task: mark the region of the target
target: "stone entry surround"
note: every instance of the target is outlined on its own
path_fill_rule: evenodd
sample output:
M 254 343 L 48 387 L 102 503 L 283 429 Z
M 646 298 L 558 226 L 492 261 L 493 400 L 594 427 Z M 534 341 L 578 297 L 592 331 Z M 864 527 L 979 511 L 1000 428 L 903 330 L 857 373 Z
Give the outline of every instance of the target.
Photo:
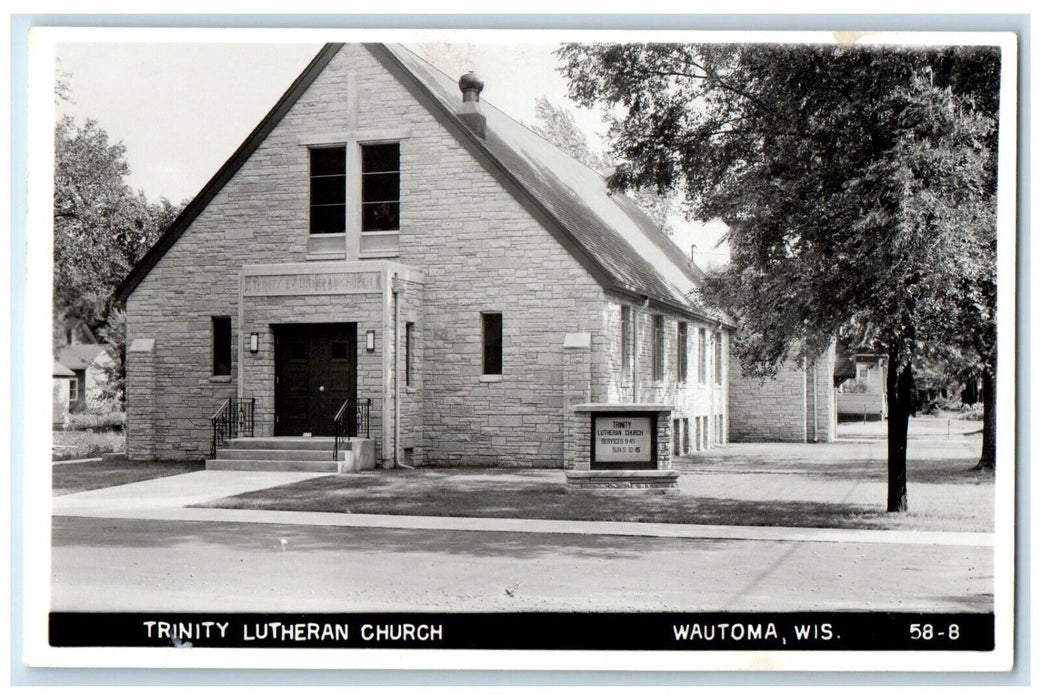
M 671 469 L 672 417 L 673 406 L 664 404 L 640 404 L 636 403 L 616 404 L 585 403 L 571 406 L 571 423 L 565 445 L 565 476 L 569 487 L 578 488 L 669 488 L 677 486 L 678 473 Z M 620 417 L 633 416 L 653 416 L 655 431 L 653 438 L 654 454 L 650 466 L 641 466 L 635 469 L 594 467 L 592 423 L 595 417 L 616 414 Z

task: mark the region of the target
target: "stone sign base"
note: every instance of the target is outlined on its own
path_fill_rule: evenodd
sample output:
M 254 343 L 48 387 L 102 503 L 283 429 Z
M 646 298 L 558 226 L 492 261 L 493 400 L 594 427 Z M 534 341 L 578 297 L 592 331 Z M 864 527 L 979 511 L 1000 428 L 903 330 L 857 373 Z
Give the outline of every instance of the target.
M 567 486 L 573 488 L 647 488 L 651 489 L 676 487 L 679 473 L 673 470 L 613 470 L 566 470 L 565 474 Z

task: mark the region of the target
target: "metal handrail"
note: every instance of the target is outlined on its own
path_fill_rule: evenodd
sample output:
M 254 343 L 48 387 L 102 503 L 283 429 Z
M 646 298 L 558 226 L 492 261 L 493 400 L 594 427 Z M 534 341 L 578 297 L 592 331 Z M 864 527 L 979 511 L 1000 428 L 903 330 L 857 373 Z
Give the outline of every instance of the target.
M 211 417 L 211 422 L 217 420 L 221 414 L 225 411 L 230 403 L 233 399 L 231 396 L 222 403 Z
M 369 417 L 370 413 L 371 399 L 367 398 L 347 398 L 340 407 L 334 418 L 334 460 L 338 460 L 340 448 L 342 442 L 362 434 L 362 427 L 366 438 L 370 437 L 370 422 Z M 353 410 L 352 405 L 356 406 Z
M 212 437 L 210 456 L 215 458 L 219 447 L 234 435 L 252 437 L 254 432 L 255 398 L 240 399 L 230 397 L 225 400 L 211 417 Z

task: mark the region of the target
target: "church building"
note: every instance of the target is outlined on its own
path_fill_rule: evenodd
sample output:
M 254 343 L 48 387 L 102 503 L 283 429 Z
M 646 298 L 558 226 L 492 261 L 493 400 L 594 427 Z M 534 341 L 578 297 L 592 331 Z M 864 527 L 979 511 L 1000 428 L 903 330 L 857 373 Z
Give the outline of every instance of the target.
M 673 454 L 708 449 L 728 436 L 728 346 L 733 322 L 698 299 L 702 273 L 628 197 L 609 194 L 603 177 L 480 98 L 483 86 L 475 73 L 450 78 L 400 45 L 327 44 L 123 282 L 116 295 L 127 307 L 127 452 L 133 459 L 196 459 L 214 455 L 226 440 L 246 432 L 256 438 L 371 438 L 377 466 L 566 467 L 565 434 L 572 404 L 625 402 L 670 405 Z

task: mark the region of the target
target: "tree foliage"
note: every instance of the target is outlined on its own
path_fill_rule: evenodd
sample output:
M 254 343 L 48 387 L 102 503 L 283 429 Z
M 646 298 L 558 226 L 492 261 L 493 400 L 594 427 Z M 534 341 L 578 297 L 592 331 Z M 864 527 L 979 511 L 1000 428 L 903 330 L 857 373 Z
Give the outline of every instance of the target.
M 113 291 L 176 215 L 178 209 L 165 199 L 151 204 L 142 192 L 135 193 L 124 180 L 129 173 L 123 143 L 110 144 L 107 133 L 90 119 L 80 126 L 66 115 L 55 126 L 54 211 L 54 302 L 57 313 L 82 319 L 94 332 L 103 327 L 110 313 Z
M 600 105 L 613 120 L 609 138 L 620 163 L 608 182 L 614 189 L 681 188 L 687 216 L 705 221 L 720 219 L 728 224 L 732 264 L 706 287 L 710 298 L 742 319 L 735 347 L 745 371 L 767 376 L 789 357 L 817 357 L 838 335 L 855 346 L 866 339 L 888 355 L 898 413 L 890 422 L 890 462 L 899 461 L 901 410 L 909 410 L 915 364 L 944 354 L 970 356 L 980 371 L 993 372 L 994 352 L 996 156 L 999 54 L 992 49 L 749 45 L 571 45 L 559 50 L 572 97 L 585 106 Z
M 181 208 L 164 198 L 157 202 L 149 202 L 142 191 L 134 192 L 125 180 L 129 173 L 124 144 L 110 142 L 108 134 L 92 119 L 78 125 L 70 116 L 62 116 L 55 125 L 53 291 L 55 325 L 69 317 L 84 322 L 93 333 L 103 338 L 116 365 L 105 368 L 109 382 L 102 390 L 106 399 L 121 399 L 123 394 L 125 341 L 125 315 L 116 306 L 113 294 L 117 286 L 177 216 Z M 59 72 L 55 97 L 57 104 L 71 101 L 68 73 Z

